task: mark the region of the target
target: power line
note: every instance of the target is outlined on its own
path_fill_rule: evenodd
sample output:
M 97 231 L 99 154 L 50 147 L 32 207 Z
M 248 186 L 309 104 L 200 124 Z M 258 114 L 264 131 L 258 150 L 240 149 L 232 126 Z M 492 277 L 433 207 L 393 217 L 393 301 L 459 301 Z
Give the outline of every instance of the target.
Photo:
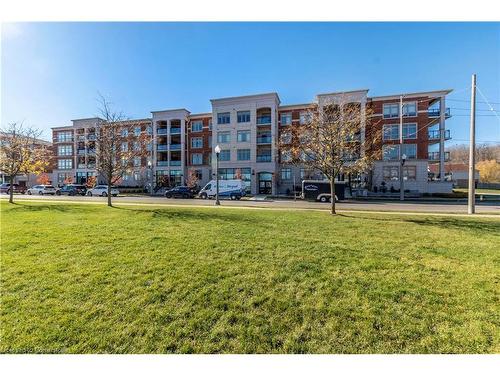
M 469 100 L 457 99 L 452 99 L 448 98 L 445 100 L 451 101 L 464 102 L 468 103 L 470 102 Z M 477 101 L 477 103 L 488 104 L 499 104 L 500 106 L 500 102 L 487 102 Z
M 490 110 L 494 113 L 496 117 L 500 120 L 500 116 L 498 114 L 493 108 L 486 97 L 479 88 L 480 87 L 476 87 L 478 91 L 483 98 L 486 102 L 490 108 Z

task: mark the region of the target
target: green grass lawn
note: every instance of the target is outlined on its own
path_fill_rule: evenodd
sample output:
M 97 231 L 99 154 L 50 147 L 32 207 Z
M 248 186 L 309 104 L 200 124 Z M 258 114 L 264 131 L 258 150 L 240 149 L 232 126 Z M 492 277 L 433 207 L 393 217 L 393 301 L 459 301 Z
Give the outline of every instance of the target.
M 354 214 L 332 217 L 326 212 L 287 211 L 213 208 L 152 208 L 128 206 L 109 208 L 99 205 L 59 204 L 24 202 L 13 205 L 1 201 L 1 352 L 14 353 L 403 353 L 500 353 L 499 271 L 500 267 L 500 219 Z
M 475 189 L 475 193 L 476 195 L 485 194 L 500 195 L 500 190 L 496 189 Z M 468 193 L 468 188 L 454 188 L 453 191 L 455 192 Z

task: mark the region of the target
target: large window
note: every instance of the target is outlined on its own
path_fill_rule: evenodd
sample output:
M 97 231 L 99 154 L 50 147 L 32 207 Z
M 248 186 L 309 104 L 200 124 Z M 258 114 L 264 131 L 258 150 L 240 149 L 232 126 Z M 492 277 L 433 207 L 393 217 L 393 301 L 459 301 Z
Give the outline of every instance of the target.
M 70 145 L 60 145 L 62 146 L 58 146 L 58 156 L 65 156 L 72 155 L 72 146 Z
M 203 121 L 201 120 L 196 120 L 192 122 L 191 127 L 191 131 L 194 132 L 201 132 L 203 128 Z
M 220 124 L 229 124 L 230 122 L 230 112 L 226 112 L 222 113 L 218 113 L 217 118 L 217 123 Z
M 409 159 L 416 159 L 417 157 L 417 145 L 415 144 L 403 144 L 403 154 L 405 154 L 408 160 Z
M 128 129 L 122 129 L 121 132 L 121 136 L 124 137 L 128 137 Z
M 311 114 L 309 112 L 303 111 L 305 112 L 300 112 L 300 119 L 299 121 L 301 125 L 306 124 L 308 124 L 311 120 Z
M 242 179 L 244 181 L 251 181 L 251 168 L 219 168 L 219 178 L 225 180 L 234 179 L 235 174 L 237 173 L 237 169 L 239 169 L 241 173 Z
M 73 178 L 72 173 L 58 173 L 58 184 L 60 185 L 64 184 L 67 179 L 69 180 L 71 177 L 71 179 Z
M 291 168 L 284 168 L 282 169 L 281 170 L 281 180 L 291 180 Z
M 199 165 L 203 164 L 203 154 L 199 153 L 195 153 L 191 154 L 191 164 L 194 165 Z
M 135 128 L 134 126 L 134 135 L 136 136 L 140 136 L 141 132 L 141 128 L 140 126 L 136 126 Z
M 218 132 L 217 135 L 217 139 L 218 143 L 230 143 L 230 132 Z
M 394 124 L 390 125 L 383 125 L 383 140 L 399 140 L 399 124 Z M 407 124 L 403 124 L 403 139 L 417 139 L 417 123 L 409 123 Z
M 384 181 L 399 181 L 399 166 L 383 166 L 383 177 Z M 416 166 L 403 166 L 403 176 L 405 181 L 416 181 Z
M 280 116 L 281 124 L 282 126 L 291 125 L 292 121 L 292 113 L 281 113 Z
M 221 150 L 219 157 L 219 160 L 222 161 L 230 161 L 230 150 Z
M 399 158 L 399 145 L 383 145 L 383 160 L 398 160 Z
M 290 162 L 292 159 L 292 155 L 290 150 L 282 150 L 281 153 L 281 162 Z
M 250 160 L 250 149 L 238 149 L 237 152 L 237 160 L 240 161 L 245 161 Z
M 250 122 L 250 111 L 238 111 L 237 114 L 237 122 L 240 123 L 245 123 Z
M 134 167 L 140 167 L 141 165 L 141 157 L 134 157 L 133 162 Z
M 73 140 L 72 137 L 72 132 L 70 131 L 66 131 L 62 132 L 58 132 L 57 135 L 57 141 L 60 142 L 69 142 Z
M 400 103 L 389 103 L 383 105 L 383 118 L 395 118 L 400 116 L 399 111 Z M 417 102 L 407 102 L 403 104 L 403 117 L 413 117 L 417 116 Z
M 58 169 L 72 169 L 72 159 L 59 159 L 58 162 Z
M 242 130 L 244 131 L 238 131 L 237 134 L 237 142 L 249 142 L 250 140 L 250 131 L 246 130 Z
M 128 150 L 128 143 L 126 142 L 122 142 L 121 147 L 121 151 L 123 152 L 127 152 Z
M 202 148 L 203 146 L 203 138 L 201 137 L 193 137 L 195 138 L 191 138 L 191 148 Z

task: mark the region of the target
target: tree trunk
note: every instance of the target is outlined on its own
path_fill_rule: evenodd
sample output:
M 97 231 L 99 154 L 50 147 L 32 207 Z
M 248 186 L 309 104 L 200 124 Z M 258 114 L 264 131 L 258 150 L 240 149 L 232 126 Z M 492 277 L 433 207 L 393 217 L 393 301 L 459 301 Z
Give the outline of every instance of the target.
M 334 182 L 335 178 L 333 176 L 330 180 L 331 188 L 331 213 L 332 215 L 336 215 L 335 198 L 335 186 Z
M 14 182 L 14 176 L 11 175 L 10 178 L 9 196 L 9 203 L 13 203 L 13 192 L 14 186 L 13 188 Z
M 107 188 L 107 205 L 110 207 L 112 207 L 111 194 L 111 185 L 112 184 L 108 183 Z

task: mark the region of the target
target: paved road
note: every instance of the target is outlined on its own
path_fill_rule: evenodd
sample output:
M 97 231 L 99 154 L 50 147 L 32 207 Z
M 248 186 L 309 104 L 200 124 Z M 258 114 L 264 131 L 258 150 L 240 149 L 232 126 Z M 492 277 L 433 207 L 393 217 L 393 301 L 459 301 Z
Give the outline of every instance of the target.
M 374 201 L 346 201 L 337 204 L 337 210 L 342 211 L 414 212 L 447 213 L 452 213 L 463 214 L 467 213 L 467 207 L 466 203 L 449 202 L 422 202 Z M 329 210 L 329 204 L 325 203 L 303 201 L 283 200 L 267 201 L 269 200 L 246 200 L 236 201 L 222 200 L 221 205 L 227 206 L 257 208 L 294 209 L 306 209 Z M 195 206 L 214 206 L 214 200 L 188 199 L 169 199 L 162 197 L 134 196 L 123 196 L 113 198 L 114 203 L 136 203 L 152 205 Z M 14 199 L 21 200 L 33 200 L 52 201 L 105 203 L 107 198 L 97 197 L 86 197 L 78 196 L 74 197 L 62 196 L 38 196 L 16 195 Z M 476 205 L 476 212 L 483 214 L 500 214 L 500 203 L 496 202 L 478 202 Z M 1 199 L 8 199 L 6 195 L 2 194 Z

